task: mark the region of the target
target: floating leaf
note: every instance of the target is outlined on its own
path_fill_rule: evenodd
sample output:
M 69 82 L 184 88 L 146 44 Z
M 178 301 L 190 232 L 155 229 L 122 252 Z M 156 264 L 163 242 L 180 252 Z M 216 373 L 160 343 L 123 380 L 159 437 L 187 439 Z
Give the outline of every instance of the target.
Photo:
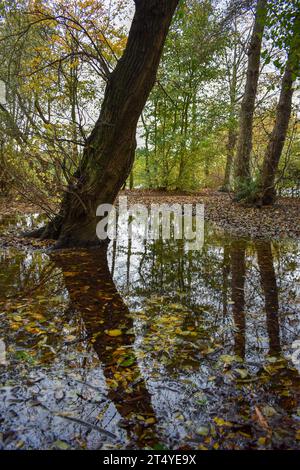
M 129 356 L 125 358 L 120 364 L 121 367 L 128 367 L 132 366 L 135 362 L 135 357 L 133 356 Z
M 201 427 L 197 428 L 196 433 L 199 435 L 203 436 L 207 436 L 209 433 L 209 428 L 205 426 L 199 426 Z
M 217 425 L 218 426 L 222 427 L 223 426 L 229 427 L 232 426 L 232 423 L 228 421 L 226 421 L 222 418 L 216 417 L 212 419 L 214 420 L 214 421 Z
M 14 315 L 13 318 L 14 321 L 17 322 L 22 322 L 23 320 L 23 318 L 19 315 Z
M 277 413 L 275 409 L 271 406 L 267 405 L 262 408 L 263 414 L 267 417 L 271 417 Z
M 199 450 L 202 450 L 207 451 L 209 449 L 206 447 L 202 444 L 201 443 L 198 447 Z
M 153 450 L 167 450 L 167 448 L 162 444 L 156 444 L 153 446 Z
M 53 445 L 57 448 L 61 450 L 65 450 L 69 449 L 70 446 L 65 442 L 60 440 L 58 440 L 54 442 Z
M 114 329 L 110 330 L 105 330 L 105 332 L 108 336 L 115 337 L 122 335 L 122 331 L 119 329 Z
M 156 419 L 153 417 L 149 417 L 151 418 L 148 418 L 144 421 L 148 424 L 152 424 L 156 423 Z
M 69 342 L 73 342 L 72 341 L 76 340 L 76 336 L 72 335 L 69 335 L 64 338 Z
M 235 373 L 236 371 L 242 379 L 246 378 L 248 375 L 248 371 L 245 369 L 235 369 Z
M 263 367 L 266 372 L 270 375 L 275 375 L 278 371 L 278 370 L 283 368 L 285 367 L 281 364 L 275 363 L 270 363 L 272 364 L 264 365 Z
M 221 355 L 220 358 L 220 360 L 226 364 L 232 364 L 234 362 L 242 362 L 242 358 L 236 355 Z

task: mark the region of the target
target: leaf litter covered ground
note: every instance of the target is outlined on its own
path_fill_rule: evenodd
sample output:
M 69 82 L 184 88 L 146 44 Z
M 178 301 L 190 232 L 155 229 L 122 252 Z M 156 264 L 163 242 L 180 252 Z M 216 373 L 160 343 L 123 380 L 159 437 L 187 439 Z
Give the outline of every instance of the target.
M 39 247 L 3 246 L 0 255 L 0 317 L 1 331 L 0 350 L 1 374 L 0 429 L 1 447 L 7 449 L 90 449 L 107 448 L 240 449 L 300 448 L 299 371 L 291 360 L 294 342 L 300 338 L 299 297 L 299 245 L 297 239 L 265 240 L 257 241 L 230 235 L 207 225 L 204 247 L 201 252 L 187 252 L 182 241 L 173 242 L 132 240 L 129 244 L 122 239 L 110 245 L 107 258 L 102 250 L 50 253 Z M 31 217 L 17 218 L 18 228 L 29 227 L 37 221 L 34 210 Z M 13 217 L 3 218 L 3 228 L 13 237 Z M 245 270 L 233 275 L 244 264 Z
M 236 236 L 243 236 L 265 238 L 283 238 L 287 237 L 296 238 L 300 237 L 300 198 L 289 198 L 279 197 L 275 206 L 268 206 L 260 208 L 234 203 L 230 195 L 220 192 L 208 190 L 197 193 L 166 193 L 161 191 L 139 190 L 135 191 L 125 191 L 123 195 L 127 195 L 129 199 L 129 203 L 156 204 L 163 203 L 172 204 L 176 203 L 185 204 L 191 204 L 200 203 L 204 204 L 205 220 L 214 223 L 219 227 Z

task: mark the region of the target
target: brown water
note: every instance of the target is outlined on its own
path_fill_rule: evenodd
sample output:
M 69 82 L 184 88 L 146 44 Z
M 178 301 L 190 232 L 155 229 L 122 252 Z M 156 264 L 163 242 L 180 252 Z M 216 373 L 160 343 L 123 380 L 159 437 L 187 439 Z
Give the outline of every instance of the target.
M 121 232 L 117 241 L 110 244 L 107 255 L 104 250 L 50 252 L 4 248 L 0 249 L 0 363 L 0 446 L 5 449 L 70 448 L 105 449 L 126 448 L 183 449 L 300 448 L 299 366 L 291 360 L 296 340 L 300 339 L 299 290 L 299 243 L 295 241 L 257 241 L 234 239 L 218 230 L 207 226 L 203 251 L 187 251 L 183 241 L 127 241 Z M 8 219 L 1 222 L 2 230 L 11 230 L 16 220 Z M 31 218 L 18 220 L 19 227 L 32 224 Z

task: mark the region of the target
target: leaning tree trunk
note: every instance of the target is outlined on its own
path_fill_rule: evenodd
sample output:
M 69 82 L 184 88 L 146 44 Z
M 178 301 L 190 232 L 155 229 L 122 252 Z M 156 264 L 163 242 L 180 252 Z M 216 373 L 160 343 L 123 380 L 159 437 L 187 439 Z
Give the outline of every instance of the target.
M 103 203 L 113 203 L 120 189 L 130 173 L 134 159 L 136 144 L 136 131 L 137 123 L 150 92 L 154 84 L 159 63 L 166 37 L 174 12 L 179 0 L 135 0 L 136 11 L 132 23 L 125 51 L 108 81 L 99 118 L 85 146 L 82 161 L 74 176 L 72 185 L 70 185 L 63 199 L 59 215 L 45 228 L 35 233 L 43 238 L 53 238 L 57 240 L 56 247 L 82 246 L 95 245 L 98 241 L 96 234 L 96 207 Z
M 241 106 L 240 117 L 240 126 L 237 147 L 237 152 L 235 166 L 235 188 L 236 196 L 238 199 L 240 190 L 251 180 L 250 161 L 252 146 L 253 120 L 259 75 L 260 61 L 262 41 L 267 12 L 267 0 L 258 0 L 257 4 L 255 20 L 248 53 L 248 64 L 245 90 Z
M 283 77 L 280 97 L 277 109 L 276 120 L 264 158 L 263 166 L 261 174 L 261 179 L 259 191 L 258 201 L 260 205 L 264 205 L 273 204 L 276 199 L 275 180 L 278 166 L 286 138 L 288 129 L 289 122 L 292 110 L 293 82 L 293 74 L 290 66 L 288 64 Z
M 276 199 L 275 180 L 281 155 L 283 150 L 287 134 L 290 119 L 292 111 L 293 85 L 296 76 L 299 75 L 299 58 L 298 54 L 300 43 L 299 26 L 300 28 L 300 19 L 298 15 L 295 21 L 294 26 L 294 33 L 292 39 L 289 53 L 282 81 L 280 97 L 277 108 L 275 124 L 265 153 L 262 171 L 261 170 L 260 182 L 256 199 L 259 205 L 264 205 L 273 204 Z

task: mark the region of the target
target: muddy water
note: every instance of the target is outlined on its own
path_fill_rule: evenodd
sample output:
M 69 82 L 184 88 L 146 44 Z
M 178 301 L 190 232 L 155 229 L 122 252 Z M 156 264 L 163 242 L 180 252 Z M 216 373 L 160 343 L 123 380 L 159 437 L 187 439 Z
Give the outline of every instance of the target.
M 290 240 L 283 241 L 235 239 L 211 227 L 206 227 L 204 247 L 199 251 L 188 251 L 184 241 L 143 241 L 138 238 L 128 241 L 119 226 L 118 240 L 110 244 L 107 253 L 103 250 L 68 250 L 52 253 L 39 250 L 4 248 L 0 249 L 0 447 L 7 449 L 99 449 L 132 448 L 179 449 L 300 448 L 300 383 L 296 341 L 300 339 L 299 282 L 300 267 L 298 242 Z M 16 220 L 1 220 L 1 231 L 11 230 Z M 18 219 L 18 228 L 31 225 L 32 219 Z

